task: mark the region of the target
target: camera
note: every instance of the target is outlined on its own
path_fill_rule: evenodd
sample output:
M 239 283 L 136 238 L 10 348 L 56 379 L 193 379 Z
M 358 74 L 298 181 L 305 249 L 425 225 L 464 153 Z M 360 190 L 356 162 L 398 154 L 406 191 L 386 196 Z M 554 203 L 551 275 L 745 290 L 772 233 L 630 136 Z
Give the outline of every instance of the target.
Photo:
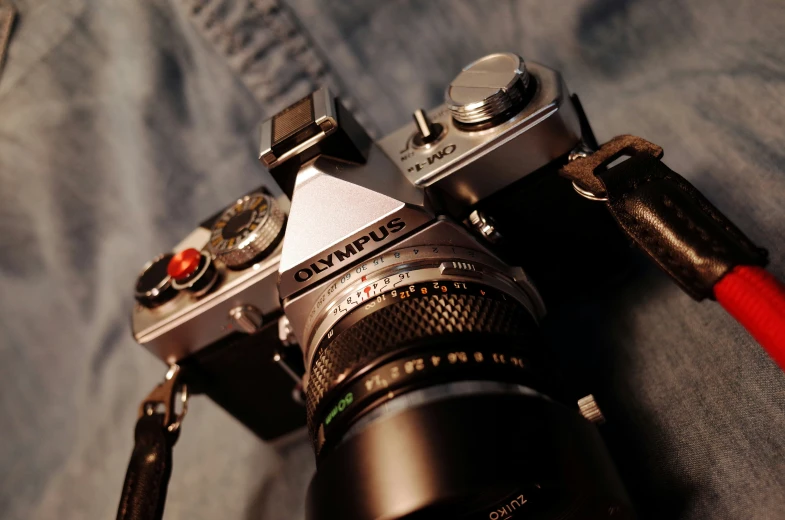
M 275 440 L 306 425 L 318 465 L 306 498 L 309 518 L 617 519 L 633 518 L 633 510 L 596 427 L 603 416 L 590 395 L 577 401 L 538 327 L 547 310 L 618 277 L 626 266 L 629 244 L 605 210 L 581 195 L 559 169 L 598 146 L 578 98 L 570 93 L 558 72 L 510 53 L 490 54 L 464 67 L 446 88 L 445 104 L 430 111 L 415 110 L 412 123 L 375 142 L 336 97 L 323 87 L 262 124 L 260 158 L 279 186 L 262 186 L 240 197 L 201 224 L 171 251 L 146 264 L 136 283 L 132 324 L 135 339 L 167 364 L 180 366 L 191 393 L 205 393 L 264 440 Z

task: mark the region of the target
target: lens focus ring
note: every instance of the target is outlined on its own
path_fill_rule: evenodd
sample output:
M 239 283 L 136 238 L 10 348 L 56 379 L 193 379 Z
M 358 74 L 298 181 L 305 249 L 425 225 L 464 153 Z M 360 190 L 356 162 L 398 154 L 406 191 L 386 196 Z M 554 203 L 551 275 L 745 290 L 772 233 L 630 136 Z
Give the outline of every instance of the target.
M 314 416 L 317 408 L 328 392 L 348 375 L 385 355 L 424 339 L 463 334 L 479 333 L 510 336 L 525 336 L 536 328 L 535 320 L 524 306 L 511 298 L 504 298 L 498 291 L 484 290 L 485 295 L 465 293 L 420 295 L 416 292 L 411 298 L 401 300 L 363 316 L 349 327 L 339 333 L 326 344 L 320 345 L 313 360 L 306 395 L 307 419 L 311 438 L 315 442 L 316 424 L 322 419 Z

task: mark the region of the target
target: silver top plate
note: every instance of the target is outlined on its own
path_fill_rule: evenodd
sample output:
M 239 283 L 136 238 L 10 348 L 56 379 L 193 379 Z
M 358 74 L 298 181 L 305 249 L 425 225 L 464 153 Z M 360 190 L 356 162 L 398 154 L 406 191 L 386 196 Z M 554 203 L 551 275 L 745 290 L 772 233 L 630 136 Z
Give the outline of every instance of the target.
M 165 362 L 170 363 L 181 359 L 221 339 L 237 329 L 231 317 L 231 310 L 239 305 L 251 305 L 261 314 L 270 314 L 280 309 L 277 288 L 278 269 L 281 248 L 280 244 L 267 258 L 243 271 L 232 271 L 218 264 L 220 279 L 218 286 L 210 293 L 200 298 L 187 291 L 182 291 L 170 301 L 154 308 L 148 308 L 136 303 L 132 315 L 132 327 L 135 340 Z M 192 247 L 202 251 L 209 241 L 210 233 L 207 229 L 198 228 L 174 248 L 175 252 Z
M 455 126 L 449 106 L 443 105 L 429 112 L 430 121 L 443 125 L 445 131 L 441 139 L 424 147 L 416 148 L 411 141 L 418 130 L 413 122 L 381 140 L 379 144 L 412 184 L 424 188 L 436 188 L 449 194 L 457 201 L 469 206 L 502 189 L 570 151 L 579 143 L 581 136 L 579 119 L 560 74 L 544 66 L 529 62 L 527 68 L 536 87 L 531 100 L 523 110 L 508 121 L 484 130 L 468 131 Z

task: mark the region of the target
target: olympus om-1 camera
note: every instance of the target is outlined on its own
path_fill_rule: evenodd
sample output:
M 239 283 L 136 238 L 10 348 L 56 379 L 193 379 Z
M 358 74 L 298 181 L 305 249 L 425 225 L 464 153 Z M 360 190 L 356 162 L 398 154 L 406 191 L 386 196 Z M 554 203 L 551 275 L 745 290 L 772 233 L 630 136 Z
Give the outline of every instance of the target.
M 308 491 L 308 518 L 623 519 L 634 514 L 594 423 L 603 418 L 590 396 L 579 403 L 563 383 L 537 325 L 549 309 L 589 285 L 580 273 L 589 271 L 596 283 L 615 277 L 622 270 L 628 245 L 605 209 L 580 196 L 558 171 L 573 158 L 584 156 L 597 146 L 577 98 L 570 95 L 559 73 L 510 53 L 489 55 L 466 66 L 446 88 L 446 104 L 430 111 L 416 110 L 413 122 L 375 143 L 340 102 L 324 88 L 290 106 L 263 124 L 260 158 L 280 187 L 265 186 L 241 196 L 201 225 L 172 250 L 148 263 L 137 281 L 133 326 L 134 338 L 166 363 L 179 365 L 191 392 L 204 392 L 265 440 L 276 439 L 306 424 L 317 459 L 317 472 Z

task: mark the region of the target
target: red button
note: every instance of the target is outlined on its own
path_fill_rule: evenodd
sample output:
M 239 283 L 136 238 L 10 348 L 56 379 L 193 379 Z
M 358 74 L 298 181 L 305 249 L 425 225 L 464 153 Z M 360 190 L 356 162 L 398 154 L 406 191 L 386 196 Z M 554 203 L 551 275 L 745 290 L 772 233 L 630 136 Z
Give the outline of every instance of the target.
M 167 272 L 175 281 L 181 281 L 187 278 L 197 270 L 201 262 L 201 253 L 196 249 L 190 248 L 179 252 L 172 257 L 167 267 Z

